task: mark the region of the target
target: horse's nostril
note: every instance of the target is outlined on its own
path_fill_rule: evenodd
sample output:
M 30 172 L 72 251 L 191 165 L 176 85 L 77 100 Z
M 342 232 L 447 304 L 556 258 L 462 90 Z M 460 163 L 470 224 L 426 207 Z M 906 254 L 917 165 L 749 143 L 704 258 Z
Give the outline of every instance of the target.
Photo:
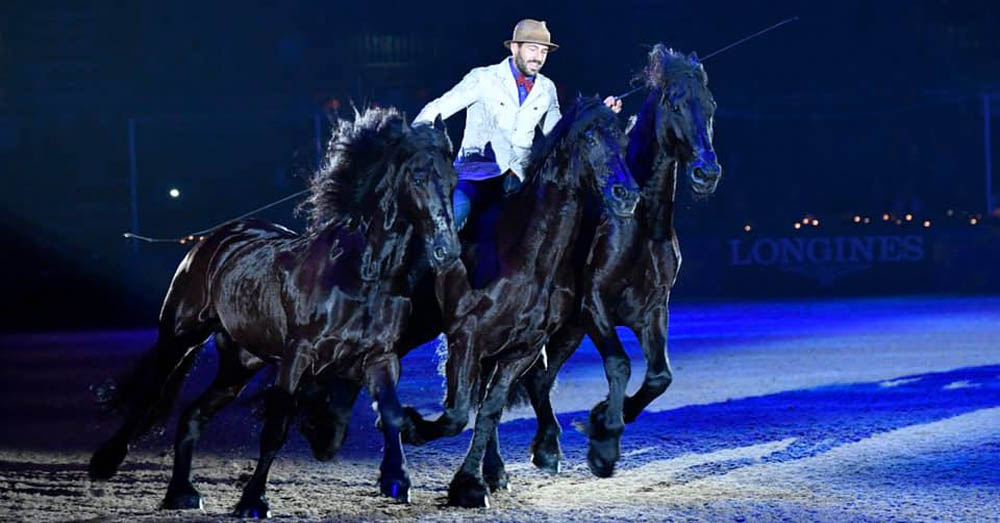
M 439 246 L 434 248 L 433 252 L 433 256 L 438 260 L 444 260 L 447 254 L 447 250 L 442 246 Z
M 619 198 L 624 198 L 626 193 L 623 187 L 619 185 L 615 185 L 614 187 L 613 185 L 612 191 L 614 195 L 615 196 Z

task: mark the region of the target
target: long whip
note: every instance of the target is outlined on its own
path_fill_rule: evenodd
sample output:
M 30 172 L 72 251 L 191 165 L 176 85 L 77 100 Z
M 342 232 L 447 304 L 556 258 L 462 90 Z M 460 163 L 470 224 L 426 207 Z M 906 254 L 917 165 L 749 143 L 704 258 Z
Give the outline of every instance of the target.
M 799 16 L 793 16 L 754 33 L 730 44 L 714 51 L 699 59 L 702 62 L 727 50 L 737 46 L 747 41 L 757 37 L 788 23 L 798 20 Z M 645 86 L 641 85 L 615 97 L 616 99 L 620 100 L 637 92 L 645 88 Z
M 130 232 L 123 233 L 123 238 L 153 243 L 179 243 L 184 244 L 188 242 L 203 239 L 204 235 L 208 234 L 226 224 L 242 219 L 290 200 L 298 197 L 310 191 L 306 189 L 290 195 L 268 204 L 252 210 L 234 218 L 229 219 L 225 221 L 206 229 L 188 234 L 178 238 L 155 238 L 143 236 Z

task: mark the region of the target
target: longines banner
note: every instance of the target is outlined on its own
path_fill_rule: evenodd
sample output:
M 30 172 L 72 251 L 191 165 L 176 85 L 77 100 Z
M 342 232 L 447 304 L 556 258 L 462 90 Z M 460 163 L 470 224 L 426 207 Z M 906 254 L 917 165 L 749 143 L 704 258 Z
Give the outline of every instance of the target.
M 755 297 L 937 292 L 1000 292 L 1000 238 L 997 231 L 987 227 L 973 228 L 941 228 L 928 230 L 879 231 L 872 234 L 841 234 L 833 230 L 831 234 L 813 231 L 784 235 L 749 234 L 726 238 L 679 238 L 683 259 L 675 295 L 679 298 L 686 293 L 690 297 Z
M 729 239 L 729 266 L 772 266 L 780 270 L 815 278 L 825 285 L 832 285 L 840 275 L 866 270 L 874 264 L 915 263 L 925 259 L 924 237 L 913 234 L 902 236 L 854 236 L 778 238 Z

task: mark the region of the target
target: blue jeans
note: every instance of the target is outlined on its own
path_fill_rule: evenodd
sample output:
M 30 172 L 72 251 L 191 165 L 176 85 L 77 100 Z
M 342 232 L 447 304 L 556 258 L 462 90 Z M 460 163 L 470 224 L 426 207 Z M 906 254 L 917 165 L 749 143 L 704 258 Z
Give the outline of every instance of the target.
M 504 195 L 517 189 L 522 184 L 515 174 L 509 173 L 502 176 L 481 180 L 459 180 L 453 194 L 453 212 L 456 230 L 463 229 L 474 205 L 478 207 L 489 204 L 493 200 L 497 201 Z

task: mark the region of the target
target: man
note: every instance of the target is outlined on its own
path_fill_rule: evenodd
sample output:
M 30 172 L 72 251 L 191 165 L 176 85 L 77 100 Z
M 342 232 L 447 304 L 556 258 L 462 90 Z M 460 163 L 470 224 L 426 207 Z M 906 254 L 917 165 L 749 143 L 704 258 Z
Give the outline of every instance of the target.
M 415 119 L 414 123 L 432 122 L 439 114 L 444 120 L 463 109 L 467 109 L 466 123 L 461 146 L 455 164 L 460 179 L 454 195 L 455 220 L 458 228 L 463 227 L 473 205 L 493 199 L 516 188 L 524 178 L 536 127 L 547 135 L 561 117 L 556 90 L 552 81 L 539 73 L 549 54 L 557 49 L 544 22 L 525 18 L 515 26 L 512 38 L 503 43 L 512 54 L 498 64 L 474 69 L 449 91 L 427 104 Z M 621 111 L 621 101 L 610 96 L 603 101 L 616 113 Z

